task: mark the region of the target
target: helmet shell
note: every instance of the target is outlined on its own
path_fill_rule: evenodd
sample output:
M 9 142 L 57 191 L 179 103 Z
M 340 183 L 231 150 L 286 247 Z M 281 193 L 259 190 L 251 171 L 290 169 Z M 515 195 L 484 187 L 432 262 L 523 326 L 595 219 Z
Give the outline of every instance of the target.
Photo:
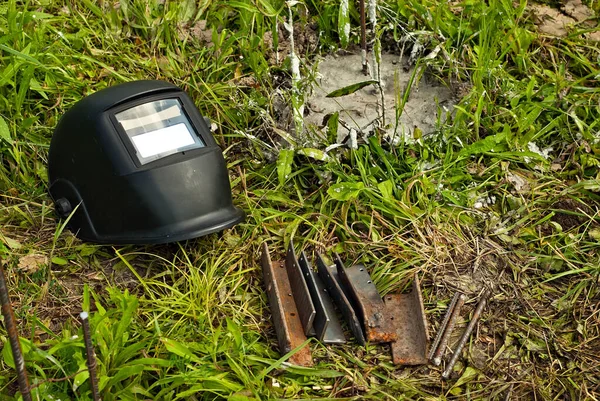
M 79 101 L 60 119 L 52 138 L 48 158 L 49 191 L 60 217 L 69 218 L 68 226 L 80 239 L 100 243 L 123 244 L 152 244 L 179 241 L 201 236 L 228 228 L 243 220 L 245 213 L 233 206 L 229 178 L 223 154 L 211 134 L 208 125 L 189 96 L 176 86 L 163 81 L 135 81 L 103 89 Z M 141 147 L 142 142 L 130 135 L 133 120 L 119 121 L 120 116 L 139 105 L 163 104 L 179 104 L 179 120 L 186 122 L 148 131 L 146 150 Z M 175 146 L 182 135 L 196 144 L 187 147 Z M 152 156 L 153 147 L 165 147 L 168 152 Z M 138 121 L 150 121 L 156 117 L 147 116 Z

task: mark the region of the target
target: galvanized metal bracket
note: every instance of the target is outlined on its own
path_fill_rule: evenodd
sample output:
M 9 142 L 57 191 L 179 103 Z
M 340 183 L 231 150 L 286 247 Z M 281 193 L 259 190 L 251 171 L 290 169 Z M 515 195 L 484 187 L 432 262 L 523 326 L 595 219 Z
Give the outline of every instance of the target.
M 348 299 L 346 293 L 342 287 L 338 277 L 336 266 L 328 266 L 321 255 L 317 253 L 317 269 L 318 275 L 328 293 L 338 308 L 356 339 L 360 345 L 364 345 L 366 341 L 364 335 L 359 318 L 358 318 L 353 306 Z
M 336 255 L 336 265 L 339 276 L 341 282 L 348 292 L 350 301 L 362 321 L 366 339 L 370 342 L 377 343 L 387 343 L 396 341 L 397 337 L 396 331 L 391 320 L 387 314 L 386 306 L 380 295 L 367 270 L 364 265 L 355 265 L 348 268 L 345 268 L 340 258 Z
M 392 360 L 394 364 L 407 365 L 416 365 L 427 364 L 428 358 L 427 352 L 428 342 L 428 335 L 427 324 L 419 281 L 415 274 L 411 292 L 407 294 L 388 294 L 385 298 L 386 315 L 391 321 L 396 333 L 397 340 L 391 344 Z
M 313 326 L 313 322 L 317 313 L 308 287 L 294 249 L 294 245 L 291 240 L 286 255 L 286 265 L 293 296 L 297 306 L 300 319 L 302 323 L 304 333 L 308 336 L 314 336 L 315 332 Z
M 267 244 L 263 244 L 261 259 L 264 279 L 270 306 L 273 322 L 277 335 L 279 347 L 281 354 L 285 354 L 300 346 L 307 340 L 301 320 L 299 310 L 293 296 L 288 270 L 283 262 L 272 262 L 269 254 L 269 250 Z M 303 366 L 313 366 L 313 360 L 309 346 L 305 346 L 290 357 L 289 362 L 296 365 Z
M 314 272 L 311 265 L 304 252 L 301 252 L 299 259 L 299 265 L 309 290 L 316 312 L 313 324 L 315 335 L 319 340 L 325 343 L 344 344 L 346 341 L 343 331 L 328 293 L 320 279 Z
M 328 266 L 321 255 L 317 255 L 317 276 L 303 251 L 298 259 L 291 241 L 286 254 L 285 263 L 271 261 L 267 245 L 263 244 L 262 257 L 263 274 L 281 354 L 285 354 L 302 345 L 310 335 L 326 343 L 345 343 L 346 339 L 336 315 L 333 300 L 359 343 L 363 346 L 366 341 L 374 343 L 391 343 L 393 364 L 416 365 L 427 363 L 428 332 L 419 280 L 415 274 L 412 291 L 408 294 L 389 294 L 383 300 L 364 265 L 357 265 L 346 268 L 337 254 L 335 260 L 335 266 Z M 302 366 L 312 366 L 313 362 L 309 347 L 305 346 L 290 357 L 290 363 Z

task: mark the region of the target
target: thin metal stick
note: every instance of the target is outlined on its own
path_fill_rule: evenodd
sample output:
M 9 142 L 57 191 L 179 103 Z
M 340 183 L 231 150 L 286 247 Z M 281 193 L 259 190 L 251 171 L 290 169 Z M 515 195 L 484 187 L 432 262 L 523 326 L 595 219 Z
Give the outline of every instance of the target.
M 101 399 L 99 394 L 97 377 L 96 376 L 96 362 L 95 353 L 92 345 L 89 321 L 87 312 L 84 311 L 80 313 L 80 318 L 81 318 L 84 337 L 84 340 L 87 358 L 87 364 L 89 373 L 89 377 L 92 391 L 92 396 L 94 401 L 100 401 Z
M 487 289 L 482 296 L 473 314 L 473 316 L 461 338 L 453 354 L 451 359 L 442 375 L 443 380 L 449 378 L 455 364 L 460 356 L 462 350 L 466 344 L 480 317 L 482 312 L 486 305 L 489 296 L 489 292 Z
M 30 388 L 24 360 L 21 349 L 14 315 L 9 298 L 5 275 L 0 260 L 0 299 L 2 314 L 4 317 L 4 322 L 8 335 L 17 374 L 17 380 L 23 401 L 31 401 L 32 399 L 30 392 Z
M 367 53 L 366 38 L 366 25 L 365 4 L 365 0 L 359 0 L 360 10 L 361 34 L 361 41 L 362 63 L 362 70 L 364 75 L 368 75 Z
M 443 354 L 448 344 L 449 339 L 452 332 L 460 314 L 461 309 L 464 304 L 465 300 L 465 295 L 461 293 L 458 295 L 457 300 L 451 312 L 442 336 L 440 340 L 439 346 L 436 351 L 433 357 L 432 363 L 436 366 L 440 366 Z
M 449 339 L 452 332 L 460 314 L 461 309 L 464 304 L 465 300 L 464 294 L 461 294 L 453 311 L 449 321 L 445 332 L 438 349 L 433 359 L 433 364 L 438 367 L 441 363 L 443 354 L 448 344 Z
M 428 356 L 428 359 L 432 360 L 441 340 L 442 337 L 446 329 L 447 324 L 451 314 L 458 300 L 460 293 L 456 292 L 453 297 L 445 315 L 441 325 L 439 329 L 435 339 L 431 347 L 430 352 Z

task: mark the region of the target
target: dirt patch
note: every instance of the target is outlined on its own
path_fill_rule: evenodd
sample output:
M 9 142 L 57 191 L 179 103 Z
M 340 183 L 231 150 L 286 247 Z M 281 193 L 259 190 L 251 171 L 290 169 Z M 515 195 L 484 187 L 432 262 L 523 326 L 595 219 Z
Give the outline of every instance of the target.
M 44 255 L 38 254 L 30 254 L 23 256 L 19 259 L 18 268 L 23 271 L 30 272 L 34 272 L 39 271 L 40 267 L 44 266 L 48 264 L 48 257 Z
M 592 216 L 595 214 L 591 207 L 569 198 L 565 198 L 558 201 L 551 206 L 551 209 L 556 209 L 554 216 L 550 219 L 554 222 L 557 223 L 562 227 L 563 231 L 569 231 L 590 221 L 588 216 Z
M 568 0 L 559 10 L 543 4 L 533 4 L 531 7 L 534 17 L 534 21 L 537 26 L 539 31 L 545 34 L 557 37 L 566 37 L 572 29 L 578 25 L 582 29 L 594 28 L 598 23 L 593 21 L 595 16 L 593 11 L 579 0 Z M 595 41 L 600 41 L 600 31 L 585 33 L 584 38 Z
M 178 27 L 178 37 L 180 41 L 186 40 L 190 38 L 200 45 L 205 45 L 208 47 L 213 47 L 212 38 L 213 30 L 207 26 L 207 20 L 200 20 L 192 24 L 183 24 Z
M 594 12 L 588 7 L 581 2 L 581 0 L 569 0 L 561 7 L 562 11 L 574 19 L 578 22 L 583 22 L 594 17 Z
M 278 31 L 278 41 L 277 48 L 275 48 L 273 34 L 270 30 L 263 35 L 263 43 L 268 50 L 266 55 L 270 65 L 281 65 L 289 55 L 291 48 L 290 33 L 279 24 Z M 319 44 L 319 36 L 315 26 L 308 24 L 295 23 L 293 31 L 294 33 L 294 49 L 296 54 L 301 57 L 306 55 L 315 53 Z
M 370 85 L 349 95 L 333 98 L 325 97 L 330 93 L 338 89 L 371 79 L 362 73 L 361 55 L 357 54 L 327 56 L 318 65 L 317 79 L 313 86 L 312 94 L 307 101 L 308 114 L 305 120 L 308 126 L 322 127 L 324 118 L 328 115 L 337 112 L 342 123 L 337 134 L 339 143 L 353 129 L 360 133 L 372 130 L 374 121 L 380 117 L 381 93 L 375 85 Z M 407 59 L 396 55 L 383 54 L 381 65 L 381 78 L 383 86 L 383 101 L 386 118 L 386 134 L 397 143 L 403 137 L 411 141 L 422 135 L 428 135 L 435 131 L 438 118 L 444 119 L 453 108 L 454 98 L 452 90 L 438 81 L 431 79 L 424 73 L 422 79 L 412 85 L 408 99 L 400 115 L 396 114 L 397 98 L 401 98 L 413 74 L 413 68 L 406 68 Z

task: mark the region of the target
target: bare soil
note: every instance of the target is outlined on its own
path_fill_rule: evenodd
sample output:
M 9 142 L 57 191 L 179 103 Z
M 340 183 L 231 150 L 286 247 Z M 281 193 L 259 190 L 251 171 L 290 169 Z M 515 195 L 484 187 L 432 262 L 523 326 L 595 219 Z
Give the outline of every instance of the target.
M 383 91 L 383 101 L 385 113 L 385 125 L 381 124 L 389 137 L 398 142 L 404 136 L 408 141 L 413 140 L 421 134 L 428 135 L 435 131 L 438 118 L 443 119 L 453 109 L 454 101 L 453 91 L 441 82 L 424 74 L 421 80 L 413 84 L 407 101 L 400 115 L 396 114 L 397 99 L 401 97 L 408 85 L 415 67 L 407 67 L 407 58 L 391 54 L 383 54 L 380 68 Z M 313 86 L 312 93 L 307 102 L 308 114 L 305 119 L 307 126 L 322 127 L 324 118 L 331 113 L 339 112 L 341 123 L 338 132 L 338 141 L 348 135 L 351 128 L 359 132 L 370 132 L 373 128 L 373 122 L 381 116 L 382 97 L 377 85 L 370 85 L 354 93 L 341 97 L 331 98 L 325 97 L 335 90 L 357 83 L 371 79 L 363 74 L 360 54 L 350 54 L 348 55 L 330 55 L 319 61 L 317 78 Z
M 597 21 L 594 21 L 594 12 L 580 0 L 568 0 L 558 9 L 542 4 L 533 4 L 529 7 L 533 13 L 535 22 L 540 32 L 551 36 L 562 37 L 566 36 L 575 29 L 589 29 L 597 27 Z M 600 31 L 596 31 L 583 34 L 588 39 L 594 41 L 600 41 Z

